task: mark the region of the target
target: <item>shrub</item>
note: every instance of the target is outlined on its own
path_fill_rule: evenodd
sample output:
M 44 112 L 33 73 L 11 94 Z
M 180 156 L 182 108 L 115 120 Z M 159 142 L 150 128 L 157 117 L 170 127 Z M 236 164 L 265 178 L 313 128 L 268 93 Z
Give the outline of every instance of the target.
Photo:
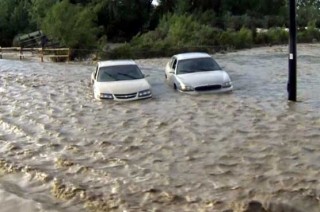
M 308 27 L 298 32 L 297 39 L 300 42 L 311 42 L 320 41 L 320 30 L 317 28 L 316 27 L 315 22 L 312 22 L 308 24 Z
M 101 55 L 100 54 L 101 59 L 123 59 L 134 58 L 133 55 L 134 57 L 131 46 L 129 44 L 125 44 L 108 52 Z
M 273 44 L 280 44 L 287 43 L 288 41 L 289 33 L 282 28 L 272 28 L 270 29 L 269 29 L 267 33 L 270 40 L 270 43 Z
M 234 34 L 233 39 L 234 45 L 237 49 L 244 48 L 248 48 L 252 46 L 253 42 L 253 38 L 252 31 L 246 28 L 241 28 L 241 30 L 235 33 Z
M 135 52 L 133 54 L 138 57 L 144 56 L 146 57 L 162 55 L 163 56 L 171 55 L 172 53 L 184 50 L 188 48 L 197 47 L 197 49 L 202 49 L 206 46 L 211 46 L 219 44 L 219 39 L 221 31 L 217 28 L 213 28 L 208 25 L 200 23 L 193 15 L 170 15 L 170 14 L 163 17 L 160 22 L 158 27 L 153 31 L 140 35 L 135 36 L 130 43 L 131 48 L 131 52 Z
M 253 23 L 253 22 L 252 18 L 247 15 L 236 16 L 232 16 L 228 15 L 224 17 L 225 24 L 227 29 L 228 28 L 238 31 L 242 29 L 241 28 L 245 27 L 247 28 L 251 28 Z
M 255 38 L 254 41 L 257 44 L 266 44 L 270 45 L 283 44 L 288 42 L 289 34 L 284 28 L 280 28 L 279 27 L 275 28 L 271 28 L 269 29 L 265 32 L 261 32 L 257 33 Z
M 219 41 L 222 46 L 228 46 L 228 48 L 233 48 L 237 49 L 244 48 L 248 48 L 252 46 L 253 44 L 253 38 L 252 31 L 246 28 L 241 28 L 241 30 L 240 31 L 228 30 L 221 33 Z
M 67 0 L 63 0 L 52 7 L 49 11 L 42 23 L 43 30 L 46 34 L 59 40 L 61 44 L 72 48 L 83 48 L 94 47 L 96 43 L 96 36 L 98 29 L 94 24 L 95 16 L 90 9 L 69 3 Z

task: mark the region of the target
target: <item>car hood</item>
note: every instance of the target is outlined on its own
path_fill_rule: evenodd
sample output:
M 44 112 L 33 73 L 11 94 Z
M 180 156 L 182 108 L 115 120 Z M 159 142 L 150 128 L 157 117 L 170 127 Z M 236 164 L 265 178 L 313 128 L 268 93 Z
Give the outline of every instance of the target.
M 181 82 L 186 85 L 193 86 L 208 85 L 221 84 L 224 82 L 230 81 L 229 75 L 224 71 L 223 70 L 220 70 L 216 71 L 212 71 L 198 72 L 186 74 L 177 75 L 177 80 Z
M 128 80 L 109 82 L 96 82 L 96 89 L 97 89 L 99 93 L 121 94 L 126 94 L 138 92 L 143 90 L 150 89 L 150 86 L 146 79 L 140 79 L 136 80 Z

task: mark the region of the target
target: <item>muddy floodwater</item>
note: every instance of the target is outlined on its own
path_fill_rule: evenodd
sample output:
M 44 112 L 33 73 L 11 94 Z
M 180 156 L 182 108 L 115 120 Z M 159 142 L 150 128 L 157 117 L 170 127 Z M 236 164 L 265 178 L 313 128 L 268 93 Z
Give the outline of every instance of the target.
M 94 100 L 89 80 L 95 65 L 53 63 L 36 61 L 0 60 L 0 199 L 1 211 L 31 212 L 42 211 L 124 211 L 128 212 L 145 211 L 218 211 L 260 211 L 271 211 L 320 212 L 320 206 L 320 44 L 298 45 L 298 103 L 288 103 L 286 88 L 288 73 L 288 46 L 266 47 L 224 54 L 213 55 L 229 74 L 234 84 L 234 92 L 230 94 L 214 95 L 190 95 L 174 92 L 164 81 L 164 67 L 169 58 L 142 60 L 136 60 L 152 86 L 154 99 L 123 103 Z

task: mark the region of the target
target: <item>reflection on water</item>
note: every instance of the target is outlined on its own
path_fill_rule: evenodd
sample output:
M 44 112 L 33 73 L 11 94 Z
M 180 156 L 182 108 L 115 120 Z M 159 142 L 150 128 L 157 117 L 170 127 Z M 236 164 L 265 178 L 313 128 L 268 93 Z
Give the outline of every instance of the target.
M 93 100 L 89 83 L 90 75 L 95 67 L 75 64 L 61 64 L 0 60 L 0 159 L 0 167 L 5 173 L 0 180 L 0 189 L 1 205 L 6 205 L 3 210 L 32 211 L 76 211 L 83 210 L 104 211 L 221 211 L 232 208 L 236 211 L 243 211 L 251 207 L 263 207 L 273 211 L 295 211 L 319 211 L 319 180 L 320 175 L 319 154 L 320 123 L 319 112 L 320 65 L 316 59 L 320 57 L 319 45 L 300 45 L 299 49 L 298 72 L 298 103 L 287 102 L 286 84 L 287 80 L 287 47 L 272 47 L 255 49 L 214 56 L 229 73 L 234 83 L 235 90 L 232 94 L 192 96 L 175 92 L 164 82 L 164 68 L 168 59 L 137 60 L 143 72 L 150 75 L 148 79 L 153 88 L 154 99 L 123 103 Z

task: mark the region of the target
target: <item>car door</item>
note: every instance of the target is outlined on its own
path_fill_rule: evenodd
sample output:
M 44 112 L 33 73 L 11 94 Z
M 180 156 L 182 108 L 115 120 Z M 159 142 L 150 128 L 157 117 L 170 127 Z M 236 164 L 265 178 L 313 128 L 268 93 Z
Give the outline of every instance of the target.
M 96 99 L 98 94 L 97 92 L 96 90 L 97 90 L 96 84 L 98 72 L 99 70 L 99 66 L 97 65 L 95 70 L 92 72 L 91 77 L 91 82 L 93 94 Z
M 168 79 L 170 85 L 173 85 L 175 80 L 175 72 L 177 64 L 177 60 L 174 56 L 169 64 L 168 62 L 167 80 Z
M 99 69 L 98 65 L 97 65 L 95 70 L 92 72 L 91 77 L 91 84 L 93 85 L 96 80 L 98 71 Z

